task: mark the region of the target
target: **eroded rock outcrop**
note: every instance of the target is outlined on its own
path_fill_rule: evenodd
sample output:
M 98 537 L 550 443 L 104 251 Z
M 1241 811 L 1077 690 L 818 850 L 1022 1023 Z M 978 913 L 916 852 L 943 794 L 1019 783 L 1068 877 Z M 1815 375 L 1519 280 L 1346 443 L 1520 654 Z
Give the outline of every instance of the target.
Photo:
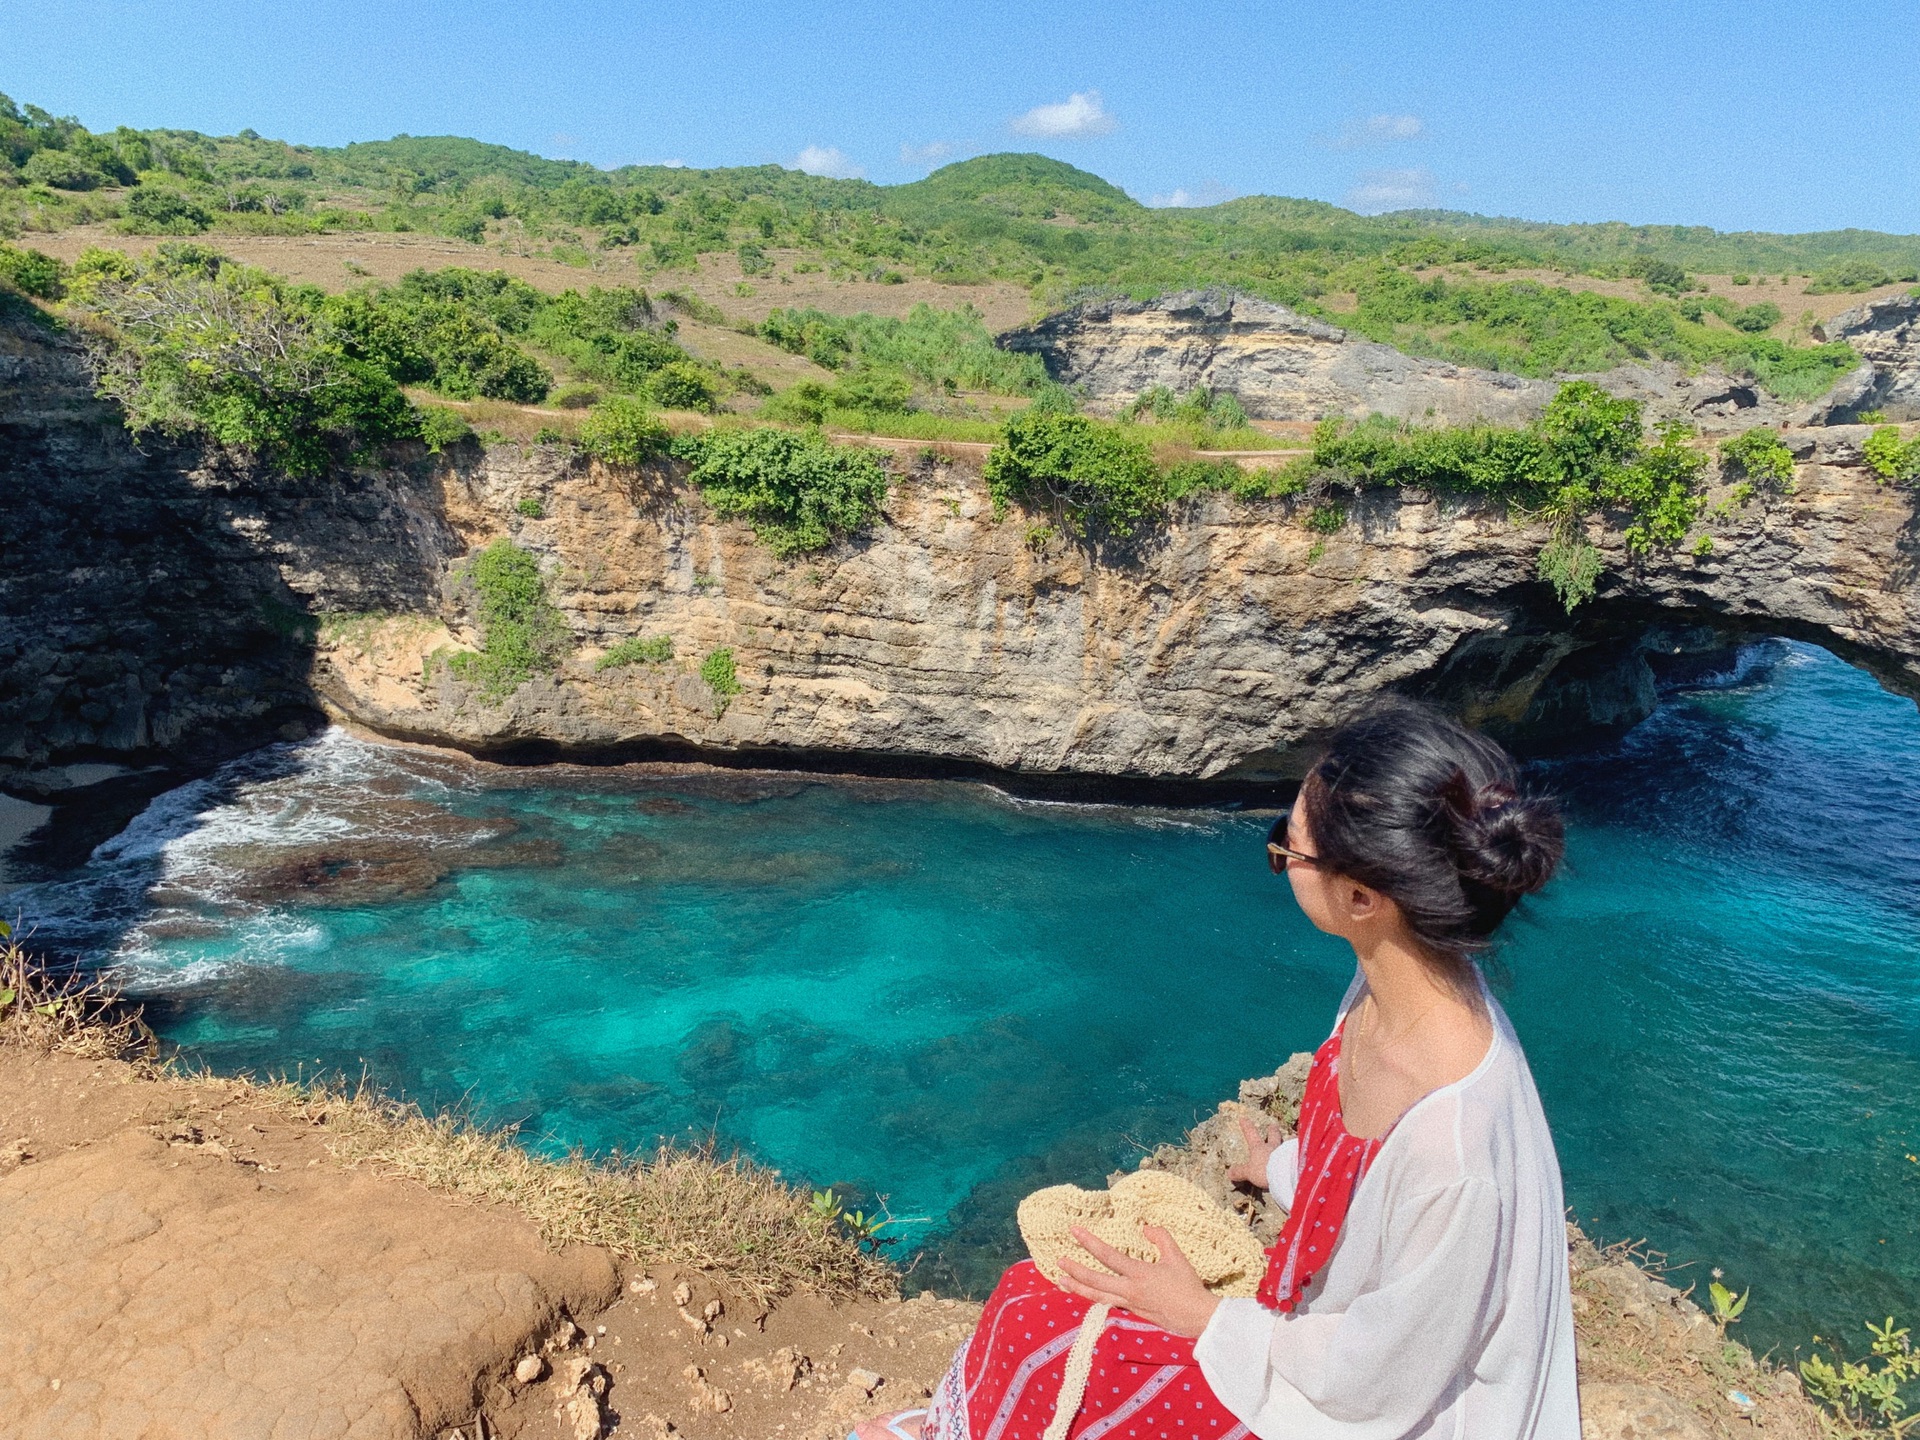
M 1260 298 L 1222 289 L 1167 294 L 1150 301 L 1104 299 L 1076 306 L 1001 338 L 1005 348 L 1038 354 L 1055 378 L 1082 391 L 1092 409 L 1111 413 L 1156 385 L 1183 392 L 1201 385 L 1233 393 L 1251 416 L 1272 420 L 1316 420 L 1327 416 L 1378 413 L 1422 423 L 1524 423 L 1539 415 L 1559 383 L 1414 356 Z M 1754 384 L 1709 368 L 1692 374 L 1676 365 L 1654 361 L 1589 376 L 1612 391 L 1641 400 L 1652 418 L 1679 416 L 1709 425 L 1785 423 L 1808 409 L 1776 400 Z
M 1839 384 L 1823 404 L 1822 419 L 1829 423 L 1855 421 L 1861 414 L 1878 411 L 1893 422 L 1920 420 L 1920 297 L 1920 293 L 1872 301 L 1848 310 L 1828 321 L 1816 332 L 1820 338 L 1847 341 L 1862 357 L 1863 365 Z
M 1018 514 L 996 519 L 975 463 L 922 457 L 899 463 L 884 518 L 867 534 L 815 555 L 779 561 L 742 524 L 717 518 L 669 465 L 636 474 L 590 463 L 562 447 L 467 447 L 442 458 L 402 446 L 385 462 L 300 480 L 223 462 L 188 446 L 133 446 L 112 410 L 93 402 L 73 354 L 41 331 L 9 335 L 13 387 L 0 396 L 9 562 L 0 584 L 0 757 L 8 790 L 40 797 L 77 761 L 197 765 L 334 714 L 380 731 L 496 755 L 667 758 L 1142 778 L 1156 783 L 1286 777 L 1312 741 L 1366 695 L 1392 686 L 1434 696 L 1510 737 L 1631 724 L 1653 704 L 1646 648 L 1695 649 L 1734 633 L 1779 633 L 1824 643 L 1907 694 L 1920 694 L 1919 545 L 1912 492 L 1886 487 L 1859 463 L 1865 426 L 1789 433 L 1803 463 L 1792 495 L 1759 496 L 1711 521 L 1712 554 L 1633 560 L 1612 523 L 1592 522 L 1607 567 L 1595 599 L 1569 619 L 1534 570 L 1544 531 L 1493 506 L 1409 491 L 1363 495 L 1335 535 L 1310 532 L 1304 502 L 1197 498 L 1129 549 L 1096 551 L 1062 541 Z M 574 644 L 564 662 L 495 702 L 432 659 L 478 642 L 461 560 L 502 535 L 537 554 Z M 673 660 L 600 667 L 610 647 L 633 636 L 672 638 Z M 731 649 L 741 693 L 722 697 L 697 673 L 703 657 Z

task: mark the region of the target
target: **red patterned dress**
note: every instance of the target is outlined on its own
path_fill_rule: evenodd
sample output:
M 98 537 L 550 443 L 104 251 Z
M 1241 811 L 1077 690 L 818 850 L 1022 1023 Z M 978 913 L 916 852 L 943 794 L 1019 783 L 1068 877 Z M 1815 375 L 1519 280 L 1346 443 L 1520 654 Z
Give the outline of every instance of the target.
M 1053 1418 L 1068 1354 L 1091 1303 L 1051 1285 L 1028 1260 L 1008 1269 L 932 1400 L 920 1440 L 1039 1440 Z M 1194 1343 L 1116 1308 L 1098 1337 L 1085 1398 L 1068 1434 L 1074 1440 L 1240 1440 L 1250 1431 L 1216 1399 L 1193 1356 Z M 1299 1176 L 1287 1222 L 1269 1256 L 1258 1299 L 1270 1309 L 1290 1312 L 1332 1252 L 1352 1195 L 1383 1141 L 1351 1137 L 1342 1123 L 1338 1092 L 1341 1031 L 1337 1029 L 1314 1056 L 1299 1115 Z

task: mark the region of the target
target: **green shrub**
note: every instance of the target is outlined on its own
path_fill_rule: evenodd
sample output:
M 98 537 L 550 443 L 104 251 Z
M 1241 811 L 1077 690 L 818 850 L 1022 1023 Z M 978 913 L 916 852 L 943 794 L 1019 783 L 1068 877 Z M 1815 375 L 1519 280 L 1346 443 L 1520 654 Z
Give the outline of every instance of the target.
M 164 248 L 161 254 L 141 262 L 97 252 L 82 253 L 70 279 L 71 306 L 102 323 L 85 337 L 100 394 L 121 403 L 128 428 L 179 434 L 196 432 L 296 473 L 317 473 L 331 461 L 331 439 L 358 444 L 417 437 L 422 422 L 387 371 L 343 352 L 321 319 L 277 279 L 198 247 Z
M 931 390 L 969 389 L 1008 394 L 1035 394 L 1050 383 L 1038 356 L 999 349 L 979 312 L 969 305 L 945 312 L 921 302 L 904 318 L 871 315 L 835 316 L 816 310 L 775 310 L 760 324 L 759 335 L 793 354 L 803 355 L 828 369 L 859 367 L 898 373 Z
M 1550 585 L 1569 614 L 1594 594 L 1602 566 L 1600 552 L 1577 531 L 1570 527 L 1556 532 L 1540 552 L 1536 561 L 1536 575 Z
M 23 294 L 50 301 L 62 299 L 66 292 L 65 278 L 67 267 L 58 260 L 39 251 L 0 243 L 0 285 L 9 285 Z
M 997 509 L 1017 501 L 1057 508 L 1063 522 L 1076 532 L 1127 536 L 1164 511 L 1168 496 L 1164 480 L 1145 444 L 1117 427 L 1098 423 L 1084 416 L 1028 411 L 1009 419 L 1002 442 L 989 454 L 984 474 Z
M 644 386 L 647 397 L 664 408 L 700 411 L 710 411 L 715 408 L 718 395 L 715 378 L 711 372 L 690 361 L 676 360 L 662 365 L 651 373 Z
M 1778 324 L 1783 316 L 1779 306 L 1771 302 L 1760 302 L 1755 304 L 1740 308 L 1728 317 L 1731 323 L 1740 330 L 1751 333 L 1763 333 Z
M 1904 444 L 1896 427 L 1885 426 L 1875 429 L 1864 444 L 1863 455 L 1869 467 L 1883 480 L 1903 484 L 1920 480 L 1920 436 Z
M 1904 1419 L 1912 1382 L 1920 1379 L 1920 1352 L 1913 1347 L 1908 1327 L 1897 1327 L 1890 1315 L 1882 1325 L 1866 1324 L 1871 1337 L 1868 1359 L 1848 1361 L 1835 1345 L 1833 1360 L 1817 1353 L 1800 1364 L 1800 1376 L 1808 1394 L 1830 1407 L 1842 1421 L 1846 1434 L 1861 1436 L 1884 1433 L 1900 1440 L 1915 1430 L 1913 1418 Z
M 1209 431 L 1231 431 L 1247 426 L 1247 416 L 1236 396 L 1226 391 L 1216 391 L 1204 386 L 1195 387 L 1184 395 L 1178 395 L 1168 387 L 1161 385 L 1152 387 L 1138 396 L 1126 412 L 1128 417 L 1137 420 L 1147 416 L 1163 422 L 1191 424 Z
M 1657 442 L 1645 449 L 1634 463 L 1611 470 L 1599 486 L 1602 498 L 1627 507 L 1635 517 L 1623 533 L 1630 553 L 1645 555 L 1656 547 L 1671 548 L 1680 544 L 1697 519 L 1702 505 L 1700 487 L 1709 459 L 1688 443 L 1696 432 L 1687 423 L 1671 419 L 1657 426 Z
M 662 635 L 654 637 L 629 637 L 614 644 L 594 663 L 596 672 L 634 664 L 658 664 L 671 660 L 674 655 L 674 642 L 670 636 Z
M 1723 467 L 1729 473 L 1777 491 L 1790 493 L 1793 487 L 1795 472 L 1794 458 L 1775 431 L 1765 427 L 1755 427 L 1722 442 L 1719 451 Z
M 1669 261 L 1647 257 L 1638 258 L 1628 266 L 1628 273 L 1643 279 L 1650 290 L 1670 296 L 1677 296 L 1691 288 L 1691 281 L 1682 267 Z
M 420 438 L 430 453 L 439 454 L 448 446 L 460 444 L 474 437 L 474 433 L 462 414 L 448 407 L 428 405 L 419 407 Z
M 563 409 L 586 409 L 596 404 L 603 398 L 601 390 L 592 384 L 574 383 L 560 387 L 550 395 L 551 404 Z
M 544 505 L 538 496 L 527 496 L 520 499 L 515 506 L 515 511 L 523 517 L 531 519 L 540 519 L 545 517 Z
M 551 670 L 572 642 L 563 617 L 550 603 L 536 556 L 502 538 L 478 553 L 470 565 L 467 577 L 476 596 L 476 613 L 483 635 L 480 651 L 450 655 L 446 663 L 457 677 L 478 687 L 484 699 L 501 700 L 538 671 Z
M 1305 527 L 1312 532 L 1323 536 L 1332 535 L 1344 527 L 1348 517 L 1344 507 L 1336 503 L 1327 503 L 1313 507 L 1304 521 Z
M 720 648 L 711 652 L 703 659 L 699 672 L 702 678 L 723 702 L 743 692 L 737 676 L 734 652 L 729 648 Z
M 112 178 L 85 159 L 66 150 L 42 149 L 31 155 L 21 169 L 21 178 L 29 184 L 40 184 L 67 191 L 84 192 L 113 183 Z
M 673 441 L 672 434 L 644 402 L 632 397 L 614 396 L 594 406 L 579 426 L 578 441 L 588 453 L 610 464 L 636 466 L 667 453 Z
M 209 211 L 195 199 L 181 191 L 163 185 L 145 184 L 133 191 L 126 201 L 124 226 L 135 233 L 164 234 L 189 234 L 203 232 L 210 226 L 212 217 Z
M 761 540 L 782 557 L 825 547 L 836 537 L 861 530 L 877 518 L 887 493 L 888 475 L 879 458 L 869 449 L 834 444 L 817 432 L 797 432 L 768 428 L 712 431 L 675 442 L 675 453 L 691 463 L 690 478 L 718 513 L 743 517 Z
M 1818 271 L 1804 290 L 1806 294 L 1856 293 L 1891 283 L 1895 278 L 1876 262 L 1865 260 L 1854 260 Z

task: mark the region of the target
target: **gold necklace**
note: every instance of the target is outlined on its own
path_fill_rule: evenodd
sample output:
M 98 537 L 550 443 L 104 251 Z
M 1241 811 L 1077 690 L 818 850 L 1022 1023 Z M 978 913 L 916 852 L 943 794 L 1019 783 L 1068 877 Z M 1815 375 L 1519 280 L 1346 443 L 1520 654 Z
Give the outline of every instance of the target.
M 1392 1045 L 1404 1040 L 1441 1002 L 1442 997 L 1437 997 L 1397 1034 L 1383 1041 L 1383 1045 Z M 1373 1032 L 1372 1020 L 1378 1009 L 1377 999 L 1370 991 L 1365 999 L 1369 1007 L 1362 1028 L 1361 1038 Z M 1355 1063 L 1351 1068 L 1356 1078 L 1358 1067 Z M 1355 1045 L 1354 1059 L 1357 1060 L 1359 1046 Z

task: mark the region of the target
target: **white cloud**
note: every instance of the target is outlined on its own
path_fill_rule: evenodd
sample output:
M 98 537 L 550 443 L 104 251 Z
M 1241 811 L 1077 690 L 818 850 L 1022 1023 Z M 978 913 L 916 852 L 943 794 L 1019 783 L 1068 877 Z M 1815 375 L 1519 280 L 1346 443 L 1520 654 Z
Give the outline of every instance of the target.
M 837 147 L 810 145 L 803 148 L 791 166 L 812 175 L 836 178 L 862 178 L 866 172 Z
M 1188 208 L 1213 206 L 1234 198 L 1236 193 L 1217 180 L 1210 179 L 1200 183 L 1194 190 L 1179 186 L 1170 193 L 1150 196 L 1145 202 L 1148 206 L 1156 208 Z
M 1435 177 L 1425 168 L 1369 170 L 1359 175 L 1343 201 L 1349 208 L 1368 214 L 1392 210 L 1433 206 L 1435 202 Z
M 932 167 L 952 156 L 958 147 L 953 143 L 941 139 L 919 146 L 903 143 L 900 147 L 900 160 L 903 165 L 913 167 Z
M 1066 101 L 1038 106 L 1009 122 L 1011 130 L 1020 134 L 1044 138 L 1086 138 L 1109 134 L 1117 128 L 1117 119 L 1106 110 L 1098 91 L 1073 93 Z
M 1351 150 L 1419 139 L 1426 133 L 1423 121 L 1416 115 L 1382 113 L 1350 121 L 1334 135 L 1323 140 L 1328 147 L 1337 150 Z

